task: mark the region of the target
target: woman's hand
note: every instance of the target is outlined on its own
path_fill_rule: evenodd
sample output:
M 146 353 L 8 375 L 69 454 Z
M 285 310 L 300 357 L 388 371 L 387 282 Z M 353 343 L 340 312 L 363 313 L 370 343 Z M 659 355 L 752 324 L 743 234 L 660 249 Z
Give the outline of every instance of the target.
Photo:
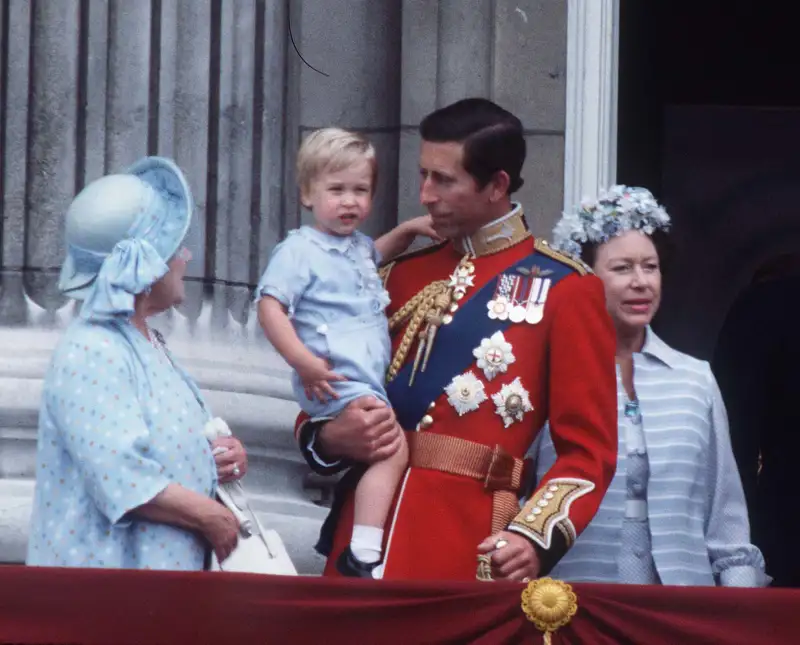
M 247 473 L 248 463 L 246 451 L 241 441 L 233 437 L 220 437 L 211 442 L 212 450 L 217 468 L 218 479 L 220 483 L 225 483 L 241 479 Z
M 239 533 L 239 524 L 234 514 L 219 502 L 210 500 L 210 504 L 204 513 L 201 525 L 203 534 L 212 547 L 219 562 L 223 562 L 237 546 Z
M 238 541 L 239 523 L 233 513 L 217 501 L 174 483 L 170 483 L 150 501 L 133 510 L 136 515 L 150 521 L 177 526 L 201 534 L 210 544 L 220 562 L 227 558 L 236 546 Z

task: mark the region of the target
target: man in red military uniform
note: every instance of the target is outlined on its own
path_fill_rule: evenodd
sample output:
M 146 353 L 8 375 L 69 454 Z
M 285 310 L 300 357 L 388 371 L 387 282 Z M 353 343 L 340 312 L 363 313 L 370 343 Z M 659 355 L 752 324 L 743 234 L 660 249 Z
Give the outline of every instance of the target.
M 371 575 L 388 579 L 476 579 L 528 580 L 546 573 L 562 556 L 593 517 L 614 473 L 617 448 L 617 415 L 613 328 L 606 311 L 602 284 L 585 266 L 534 240 L 525 223 L 521 206 L 509 198 L 522 184 L 520 173 L 526 153 L 521 121 L 486 99 L 466 99 L 432 113 L 421 122 L 421 201 L 431 214 L 434 228 L 447 242 L 402 256 L 382 270 L 392 303 L 388 311 L 394 355 L 386 380 L 392 410 L 370 399 L 355 401 L 334 420 L 299 419 L 297 433 L 303 455 L 317 472 L 333 473 L 354 465 L 344 479 L 318 548 L 329 557 L 326 574 L 337 575 L 336 560 L 346 551 L 352 528 L 352 490 L 359 463 L 369 463 L 395 450 L 401 438 L 393 423 L 395 414 L 409 442 L 410 460 L 386 527 L 383 564 Z M 560 457 L 520 506 L 526 481 L 523 457 L 547 421 Z

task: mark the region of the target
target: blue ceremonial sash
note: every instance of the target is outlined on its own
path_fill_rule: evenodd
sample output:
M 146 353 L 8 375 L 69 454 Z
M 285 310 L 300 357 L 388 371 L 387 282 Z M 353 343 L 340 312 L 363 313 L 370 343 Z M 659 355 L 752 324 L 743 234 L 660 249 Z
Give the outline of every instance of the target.
M 450 324 L 439 327 L 429 361 L 424 372 L 417 370 L 413 385 L 408 386 L 414 360 L 409 360 L 392 381 L 385 387 L 400 426 L 406 430 L 414 430 L 428 409 L 430 403 L 436 400 L 454 377 L 466 371 L 476 360 L 472 352 L 485 339 L 498 331 L 503 331 L 513 324 L 528 324 L 488 318 L 488 303 L 495 294 L 497 283 L 502 274 L 512 273 L 523 267 L 529 270 L 534 264 L 547 273 L 545 277 L 551 281 L 550 290 L 561 279 L 574 272 L 573 268 L 537 251 L 532 253 L 505 269 L 502 273 L 487 283 L 461 306 Z

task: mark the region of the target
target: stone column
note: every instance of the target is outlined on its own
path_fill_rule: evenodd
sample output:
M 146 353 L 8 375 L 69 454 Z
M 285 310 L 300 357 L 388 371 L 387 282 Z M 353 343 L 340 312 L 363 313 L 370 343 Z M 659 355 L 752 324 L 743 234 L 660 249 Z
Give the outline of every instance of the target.
M 595 196 L 600 189 L 610 186 L 616 180 L 618 46 L 619 0 L 568 0 L 568 66 L 567 81 L 564 209 L 572 209 L 585 196 Z
M 63 210 L 75 191 L 77 183 L 76 173 L 78 84 L 78 67 L 79 0 L 66 0 L 58 3 L 44 2 L 33 3 L 33 36 L 29 45 L 32 52 L 31 63 L 36 71 L 31 77 L 28 131 L 28 147 L 30 154 L 26 163 L 25 208 L 27 218 L 24 227 L 24 265 L 29 269 L 24 276 L 26 292 L 37 308 L 53 311 L 66 301 L 56 289 L 57 271 L 63 258 Z
M 4 28 L 7 39 L 5 50 L 7 57 L 3 62 L 0 72 L 3 76 L 6 93 L 0 99 L 4 100 L 4 121 L 0 126 L 2 130 L 2 193 L 0 197 L 2 204 L 2 241 L 0 267 L 0 325 L 19 325 L 27 323 L 27 310 L 23 286 L 22 268 L 25 264 L 26 202 L 26 184 L 28 151 L 27 124 L 29 97 L 29 55 L 12 55 L 12 51 L 28 53 L 30 46 L 31 20 L 31 4 L 23 0 L 12 0 L 6 4 L 4 16 L 8 21 Z
M 200 315 L 203 301 L 202 280 L 213 263 L 213 250 L 209 249 L 209 231 L 207 227 L 210 118 L 209 103 L 212 99 L 210 92 L 211 33 L 220 26 L 212 22 L 212 0 L 161 0 L 158 95 L 159 113 L 158 142 L 155 148 L 158 154 L 173 158 L 190 179 L 195 201 L 195 212 L 185 243 L 191 250 L 193 257 L 188 267 L 187 299 L 181 309 L 189 330 Z
M 400 95 L 399 65 L 401 41 L 399 27 L 401 23 L 401 2 L 397 0 L 305 0 L 293 3 L 292 27 L 295 38 L 301 45 L 300 50 L 306 61 L 328 75 L 322 75 L 301 62 L 294 52 L 290 51 L 291 73 L 297 77 L 297 110 L 288 112 L 288 129 L 293 135 L 287 143 L 287 183 L 285 189 L 294 197 L 289 202 L 294 213 L 299 213 L 293 163 L 294 154 L 301 139 L 313 129 L 326 126 L 340 126 L 364 133 L 376 146 L 379 166 L 379 179 L 372 217 L 364 224 L 363 231 L 369 234 L 380 234 L 397 222 L 397 189 Z
M 523 122 L 528 149 L 527 160 L 523 170 L 524 187 L 514 197 L 522 202 L 530 225 L 535 234 L 548 236 L 561 211 L 562 198 L 565 118 L 564 103 L 566 76 L 566 35 L 567 19 L 565 3 L 546 0 L 528 0 L 520 2 L 481 0 L 438 0 L 403 0 L 403 25 L 401 110 L 402 130 L 400 161 L 399 200 L 401 217 L 405 218 L 422 213 L 418 199 L 418 124 L 428 112 L 463 98 L 481 96 L 492 99 L 518 116 Z

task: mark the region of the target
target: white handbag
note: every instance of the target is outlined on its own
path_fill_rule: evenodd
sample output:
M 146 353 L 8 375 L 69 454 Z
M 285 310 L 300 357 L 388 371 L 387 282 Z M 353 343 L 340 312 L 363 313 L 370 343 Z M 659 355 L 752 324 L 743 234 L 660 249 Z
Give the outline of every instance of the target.
M 249 503 L 241 482 L 236 481 L 218 485 L 217 496 L 219 501 L 231 511 L 240 523 L 238 544 L 232 552 L 221 564 L 212 551 L 210 570 L 217 571 L 279 575 L 298 575 L 279 534 L 274 530 L 268 530 L 264 528 Z M 220 436 L 231 436 L 231 431 L 222 419 L 214 418 L 207 423 L 203 433 L 210 442 Z
M 220 484 L 217 494 L 220 501 L 236 516 L 240 523 L 240 531 L 237 547 L 221 564 L 212 551 L 211 570 L 276 575 L 298 575 L 279 534 L 274 530 L 265 529 L 250 506 L 240 482 Z

